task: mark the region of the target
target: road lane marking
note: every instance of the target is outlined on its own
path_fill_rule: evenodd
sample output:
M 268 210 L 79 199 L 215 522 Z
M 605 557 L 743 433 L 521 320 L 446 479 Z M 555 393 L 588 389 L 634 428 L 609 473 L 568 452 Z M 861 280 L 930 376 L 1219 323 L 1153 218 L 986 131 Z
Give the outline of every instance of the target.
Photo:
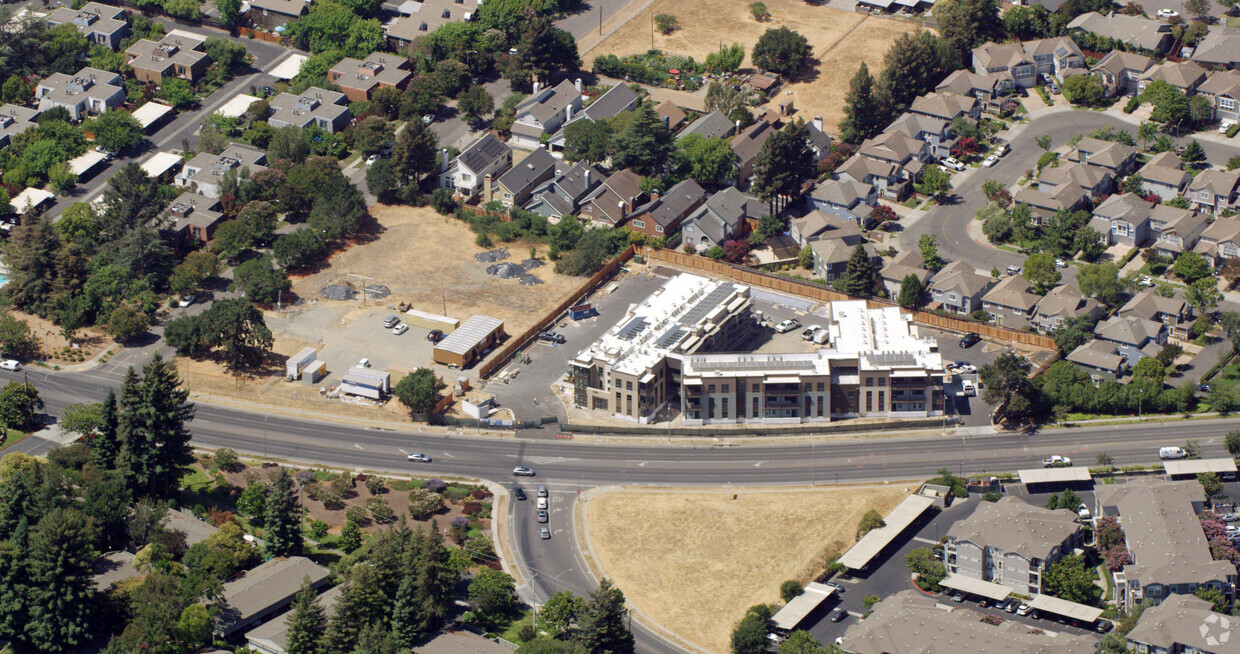
M 444 456 L 451 458 L 455 458 L 455 457 L 452 453 L 445 451 L 443 452 Z
M 763 463 L 764 464 L 768 461 L 758 461 L 753 464 L 753 467 L 761 467 Z
M 353 443 L 354 447 L 359 450 L 363 450 L 362 446 L 356 443 Z

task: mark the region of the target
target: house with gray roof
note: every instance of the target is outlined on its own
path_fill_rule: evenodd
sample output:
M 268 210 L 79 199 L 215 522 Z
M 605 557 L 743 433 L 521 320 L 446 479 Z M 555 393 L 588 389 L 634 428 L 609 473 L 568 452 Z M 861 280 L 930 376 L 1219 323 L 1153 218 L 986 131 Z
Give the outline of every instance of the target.
M 847 244 L 843 239 L 831 239 L 812 240 L 809 245 L 813 254 L 813 268 L 816 276 L 821 279 L 830 282 L 843 277 L 846 271 L 848 261 L 851 257 L 856 246 Z M 878 266 L 881 262 L 881 256 L 873 244 L 869 243 L 861 244 L 873 265 Z
M 627 111 L 633 111 L 641 104 L 641 98 L 627 83 L 620 83 L 612 87 L 569 118 L 548 140 L 548 147 L 554 153 L 562 152 L 565 146 L 566 138 L 565 128 L 569 124 L 583 120 L 595 122 L 606 119 Z
M 900 199 L 910 195 L 912 184 L 905 169 L 889 162 L 854 154 L 835 171 L 836 180 L 855 182 L 874 187 L 880 197 Z
M 122 105 L 127 99 L 121 75 L 111 72 L 88 67 L 82 69 L 72 76 L 61 73 L 53 73 L 39 82 L 35 91 L 35 96 L 38 100 L 38 111 L 42 112 L 58 106 L 68 110 L 73 121 L 79 121 L 88 115 L 94 115 Z
M 696 134 L 706 137 L 728 138 L 734 134 L 736 125 L 723 114 L 716 110 L 703 115 L 694 120 L 677 135 L 678 139 L 692 134 Z
M 1035 223 L 1040 225 L 1054 216 L 1057 212 L 1066 210 L 1070 211 L 1089 206 L 1090 193 L 1076 184 L 1058 184 L 1046 192 L 1032 188 L 1020 188 L 1014 196 L 1014 202 L 1018 204 L 1024 204 L 1029 206 Z
M 878 191 L 874 186 L 850 180 L 830 180 L 816 185 L 808 196 L 808 203 L 812 209 L 834 214 L 847 221 L 856 223 L 863 228 L 868 227 L 873 209 L 878 204 Z
M 174 78 L 184 79 L 194 84 L 204 76 L 212 62 L 205 50 L 205 39 L 192 38 L 188 33 L 177 30 L 157 42 L 149 39 L 141 39 L 126 49 L 125 54 L 133 75 L 138 81 L 160 85 L 165 79 Z
M 1105 313 L 1104 308 L 1100 302 L 1091 297 L 1084 297 L 1074 282 L 1069 282 L 1056 287 L 1049 292 L 1036 304 L 1031 322 L 1038 331 L 1047 333 L 1058 327 L 1068 318 L 1079 316 L 1089 316 L 1096 321 Z
M 441 26 L 452 22 L 463 21 L 468 22 L 477 12 L 483 0 L 406 0 L 398 5 L 395 16 L 384 25 L 387 49 L 397 53 L 407 53 L 409 46 L 418 38 L 427 36 Z
M 957 94 L 953 92 L 947 93 L 933 92 L 914 99 L 909 109 L 909 112 L 926 116 L 950 122 L 959 117 L 978 118 L 981 111 L 981 104 L 971 96 Z
M 949 120 L 918 113 L 907 112 L 902 114 L 889 125 L 885 131 L 897 131 L 916 139 L 924 141 L 930 146 L 930 152 L 933 157 L 939 159 L 950 156 L 950 151 L 956 142 L 957 138 Z
M 175 235 L 174 240 L 178 246 L 185 246 L 196 243 L 209 244 L 213 238 L 215 230 L 224 220 L 224 214 L 218 210 L 221 208 L 219 199 L 187 191 L 177 198 L 167 209 L 166 215 L 171 224 L 168 229 Z
M 662 194 L 652 193 L 648 202 L 635 208 L 629 217 L 628 226 L 632 231 L 639 232 L 655 238 L 666 238 L 676 233 L 680 228 L 682 221 L 706 200 L 706 192 L 693 179 L 686 179 L 669 188 Z
M 1192 94 L 1206 80 L 1207 71 L 1195 62 L 1189 61 L 1177 62 L 1167 61 L 1153 67 L 1142 75 L 1138 83 L 1139 91 L 1144 90 L 1147 85 L 1156 80 L 1163 81 L 1187 94 Z
M 830 154 L 832 138 L 823 129 L 823 121 L 821 117 L 815 116 L 812 121 L 806 123 L 807 135 L 807 140 L 810 150 L 814 153 L 816 161 L 820 161 Z
M 1217 213 L 1227 209 L 1235 207 L 1237 194 L 1240 183 L 1240 171 L 1224 171 L 1213 169 L 1207 169 L 1198 174 L 1187 186 L 1187 196 L 1195 209 L 1212 213 Z
M 245 633 L 248 648 L 259 654 L 287 654 L 289 624 L 294 611 L 290 609 L 269 621 Z M 344 585 L 338 585 L 320 594 L 318 600 L 324 611 L 324 616 L 329 619 L 335 614 L 335 603 L 343 593 Z
M 817 210 L 812 210 L 803 217 L 791 219 L 789 234 L 798 247 L 803 247 L 812 241 L 833 239 L 842 240 L 849 245 L 855 245 L 861 242 L 862 236 L 860 227 L 855 223 L 841 219 L 838 215 Z
M 288 609 L 305 579 L 309 579 L 310 585 L 317 589 L 326 584 L 331 574 L 329 570 L 304 557 L 295 556 L 271 559 L 233 580 L 223 584 L 218 605 L 219 612 L 215 619 L 215 633 L 221 638 L 226 638 L 279 615 Z
M 1129 313 L 1130 314 L 1113 316 L 1099 323 L 1094 329 L 1095 338 L 1114 344 L 1119 355 L 1123 356 L 1129 365 L 1134 366 L 1141 358 L 1157 355 L 1167 341 L 1169 331 L 1164 323 L 1151 320 Z
M 670 131 L 675 132 L 682 126 L 687 118 L 687 114 L 671 100 L 665 100 L 654 106 L 655 113 L 663 121 Z
M 1134 562 L 1113 573 L 1116 604 L 1120 611 L 1126 611 L 1148 598 L 1156 605 L 1176 595 L 1190 595 L 1203 586 L 1218 588 L 1226 598 L 1234 598 L 1237 575 L 1236 566 L 1225 560 L 1214 560 L 1197 512 L 1206 499 L 1201 485 L 1194 480 L 1172 481 L 1150 477 L 1133 479 L 1123 483 L 1095 486 L 1094 516 L 1115 516 L 1123 529 L 1127 548 Z
M 1158 604 L 1143 611 L 1136 625 L 1126 636 L 1127 647 L 1131 651 L 1153 654 L 1169 654 L 1175 652 L 1191 652 L 1201 654 L 1240 654 L 1240 623 L 1235 616 L 1214 612 L 1212 603 L 1192 595 L 1175 595 Z
M 998 281 L 991 276 L 978 274 L 971 264 L 965 261 L 955 261 L 948 264 L 934 274 L 929 283 L 929 293 L 933 302 L 937 303 L 942 310 L 964 315 L 968 315 L 982 308 L 982 298 Z
M 327 72 L 328 81 L 337 85 L 351 101 L 362 101 L 369 100 L 373 92 L 379 88 L 404 89 L 413 75 L 406 57 L 384 52 L 373 52 L 362 60 L 350 57 L 343 58 Z
M 1049 166 L 1043 169 L 1037 180 L 1037 190 L 1054 196 L 1060 187 L 1067 186 L 1079 188 L 1091 197 L 1097 198 L 1111 192 L 1114 184 L 1114 175 L 1108 170 L 1099 166 L 1091 166 L 1075 162 L 1071 162 L 1057 166 Z
M 742 188 L 747 187 L 749 179 L 753 171 L 753 164 L 764 143 L 778 130 L 775 126 L 766 120 L 759 120 L 731 138 L 730 145 L 736 157 L 737 173 L 737 184 Z
M 449 164 L 442 159 L 446 159 L 446 150 L 441 152 L 441 170 L 438 181 L 440 187 L 453 189 L 456 194 L 467 197 L 472 196 L 480 191 L 487 176 L 494 177 L 508 169 L 512 162 L 512 149 L 488 131 L 467 147 Z
M 1121 317 L 1131 316 L 1164 324 L 1176 338 L 1187 340 L 1193 318 L 1193 307 L 1180 297 L 1163 297 L 1150 288 L 1138 293 L 1119 309 L 1117 315 Z
M 557 160 L 545 148 L 538 148 L 510 168 L 498 178 L 498 198 L 505 208 L 524 205 L 532 195 L 535 188 L 554 177 Z M 492 198 L 484 198 L 488 203 Z
M 1091 137 L 1087 137 L 1080 140 L 1075 147 L 1068 154 L 1067 159 L 1071 161 L 1104 168 L 1117 179 L 1127 176 L 1135 167 L 1139 151 L 1137 148 L 1113 141 L 1107 141 Z
M 1171 150 L 1154 156 L 1138 171 L 1142 180 L 1141 189 L 1144 197 L 1150 194 L 1156 195 L 1164 202 L 1182 194 L 1189 183 L 1193 180 L 1193 176 L 1182 168 L 1182 163 L 1177 155 Z
M 1131 247 L 1141 247 L 1150 239 L 1150 218 L 1154 205 L 1131 192 L 1110 196 L 1097 207 L 1093 211 L 1089 226 L 1101 235 L 1102 242 L 1106 245 L 1121 244 Z
M 635 207 L 638 199 L 643 195 L 640 189 L 641 177 L 631 169 L 624 169 L 613 174 L 586 196 L 581 205 L 579 215 L 600 226 L 615 227 L 624 223 Z
M 77 9 L 66 6 L 60 7 L 48 14 L 45 19 L 47 23 L 53 26 L 64 24 L 73 24 L 91 44 L 106 46 L 114 51 L 131 31 L 126 11 L 122 8 L 91 1 Z
M 180 187 L 196 186 L 198 193 L 209 198 L 219 198 L 221 193 L 220 186 L 226 173 L 232 169 L 247 170 L 251 176 L 267 170 L 267 152 L 248 145 L 232 143 L 218 155 L 206 152 L 200 153 L 183 165 L 182 170 L 174 177 L 174 183 Z
M 311 87 L 299 95 L 288 93 L 281 93 L 268 100 L 272 114 L 267 122 L 274 128 L 293 126 L 304 128 L 315 126 L 332 133 L 345 129 L 352 119 L 347 98 L 343 93 L 327 90 L 317 87 Z
M 1240 219 L 1219 217 L 1203 231 L 1192 250 L 1205 256 L 1217 267 L 1229 259 L 1240 258 Z
M 512 143 L 519 147 L 531 148 L 541 147 L 544 136 L 549 137 L 557 132 L 581 109 L 583 98 L 579 79 L 576 84 L 566 79 L 555 87 L 543 88 L 536 81 L 532 94 L 516 106 L 511 134 Z
M 37 125 L 36 118 L 41 111 L 27 107 L 6 103 L 0 106 L 0 148 L 6 147 L 12 143 L 12 138 Z
M 1082 69 L 1084 65 L 1084 56 L 1074 42 L 1065 36 L 1014 43 L 1002 43 L 988 42 L 973 49 L 974 71 L 980 75 L 991 75 L 1011 79 L 1016 85 L 1027 87 L 1035 85 L 1039 74 L 1063 77 L 1071 70 Z
M 1028 326 L 1035 307 L 1042 297 L 1033 292 L 1031 284 L 1020 275 L 1013 275 L 1004 278 L 982 297 L 982 309 L 992 315 L 992 322 L 996 325 L 1016 329 L 1023 329 Z
M 1121 41 L 1149 51 L 1164 53 L 1168 51 L 1174 42 L 1170 23 L 1153 20 L 1142 17 L 1130 16 L 1115 12 L 1105 15 L 1095 12 L 1087 12 L 1076 17 L 1065 27 L 1065 32 L 1082 31 Z
M 934 90 L 941 93 L 952 92 L 974 98 L 983 105 L 983 110 L 996 113 L 1002 105 L 1008 98 L 1009 94 L 1016 85 L 1014 80 L 989 73 L 981 74 L 966 69 L 962 69 L 954 72 L 945 79 Z
M 1117 353 L 1115 346 L 1111 342 L 1096 340 L 1090 340 L 1075 349 L 1064 358 L 1069 361 L 1084 368 L 1108 374 L 1117 378 L 1121 376 L 1127 368 L 1124 357 Z
M 726 241 L 740 238 L 744 233 L 748 219 L 756 221 L 767 211 L 767 205 L 756 198 L 744 194 L 734 187 L 727 187 L 711 196 L 682 222 L 682 242 L 693 244 L 700 253 L 716 246 L 722 246 Z
M 270 32 L 290 21 L 307 14 L 311 3 L 301 0 L 252 0 L 249 2 L 251 9 L 247 16 L 253 25 Z
M 1193 249 L 1208 223 L 1206 215 L 1187 209 L 1181 209 L 1159 204 L 1152 209 L 1150 223 L 1151 235 L 1154 240 L 1153 247 L 1161 254 L 1174 258 L 1184 251 Z
M 1137 93 L 1140 77 L 1157 63 L 1154 59 L 1144 55 L 1117 50 L 1113 50 L 1105 56 L 1089 69 L 1090 74 L 1100 78 L 1109 97 L 1117 94 L 1132 95 Z
M 908 250 L 885 263 L 878 274 L 890 299 L 896 299 L 899 295 L 904 279 L 910 275 L 916 278 L 922 285 L 923 290 L 934 273 L 924 267 L 924 262 L 918 250 Z
M 1082 531 L 1075 511 L 1068 509 L 1051 510 L 1033 505 L 1015 497 L 1007 496 L 996 502 L 984 502 L 967 518 L 951 525 L 945 543 L 945 563 L 949 573 L 1011 587 L 1015 593 L 1030 595 L 1042 593 L 1045 586 L 1043 580 L 1047 568 L 1083 544 Z
M 1197 89 L 1197 94 L 1205 97 L 1210 101 L 1212 113 L 1211 118 L 1215 120 L 1229 120 L 1233 122 L 1240 120 L 1240 110 L 1237 105 L 1240 100 L 1240 73 L 1234 70 L 1212 71 L 1207 78 Z
M 566 170 L 557 174 L 553 179 L 534 191 L 532 197 L 526 205 L 525 209 L 547 217 L 553 225 L 561 219 L 575 214 L 586 196 L 601 184 L 606 177 L 597 166 L 583 162 L 578 162 Z
M 1210 26 L 1206 34 L 1196 46 L 1191 59 L 1198 63 L 1215 69 L 1220 68 L 1235 69 L 1240 63 L 1240 29 L 1221 26 Z

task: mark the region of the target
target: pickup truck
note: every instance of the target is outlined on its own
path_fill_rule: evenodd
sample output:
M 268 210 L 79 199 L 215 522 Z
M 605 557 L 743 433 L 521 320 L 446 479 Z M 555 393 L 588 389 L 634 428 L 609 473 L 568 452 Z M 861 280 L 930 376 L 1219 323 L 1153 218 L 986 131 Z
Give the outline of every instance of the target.
M 1071 458 L 1058 455 L 1053 455 L 1053 456 L 1043 459 L 1042 464 L 1044 468 L 1057 467 L 1068 467 L 1072 465 Z

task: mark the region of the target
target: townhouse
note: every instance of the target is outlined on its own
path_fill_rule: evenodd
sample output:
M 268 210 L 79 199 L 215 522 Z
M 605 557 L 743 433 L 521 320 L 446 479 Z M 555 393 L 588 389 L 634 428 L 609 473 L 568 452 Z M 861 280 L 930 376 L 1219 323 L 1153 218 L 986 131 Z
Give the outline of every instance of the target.
M 544 88 L 536 81 L 531 95 L 516 106 L 514 113 L 514 121 L 511 130 L 511 141 L 516 146 L 530 149 L 539 147 L 544 139 L 554 134 L 581 109 L 583 99 L 580 79 L 575 83 L 565 80 L 554 87 Z
M 948 264 L 933 275 L 929 283 L 929 294 L 933 303 L 930 308 L 936 308 L 958 314 L 967 315 L 982 309 L 982 297 L 999 282 L 991 276 L 978 274 L 970 263 L 963 261 L 955 261 Z
M 1222 171 L 1214 169 L 1207 169 L 1198 174 L 1187 186 L 1188 196 L 1192 207 L 1198 210 L 1213 213 L 1217 213 L 1235 206 L 1238 185 L 1240 185 L 1240 171 Z
M 1182 194 L 1192 180 L 1193 176 L 1182 168 L 1182 163 L 1179 157 L 1173 151 L 1166 151 L 1153 156 L 1138 172 L 1142 180 L 1141 191 L 1146 198 L 1151 194 L 1157 195 L 1163 203 Z
M 596 98 L 587 105 L 583 105 L 582 111 L 574 113 L 548 140 L 548 147 L 554 153 L 562 152 L 564 148 L 566 139 L 565 127 L 569 124 L 584 120 L 595 122 L 612 117 L 624 112 L 634 110 L 641 102 L 641 97 L 627 84 L 621 83 L 613 86 L 600 96 Z M 576 83 L 576 88 L 580 89 L 580 78 Z
M 1012 275 L 1004 278 L 982 297 L 982 309 L 992 316 L 992 321 L 995 325 L 1016 329 L 1023 329 L 1027 327 L 1033 311 L 1041 297 L 1033 292 L 1031 284 L 1020 275 Z
M 874 188 L 879 197 L 894 199 L 898 201 L 908 197 L 912 192 L 912 182 L 906 169 L 890 162 L 871 158 L 859 154 L 855 154 L 835 170 L 836 180 L 860 183 Z
M 1169 51 L 1175 41 L 1171 25 L 1167 22 L 1126 15 L 1114 12 L 1106 15 L 1095 12 L 1089 12 L 1079 15 L 1070 22 L 1064 30 L 1069 33 L 1079 31 L 1092 33 L 1101 36 L 1118 40 L 1146 51 L 1162 53 Z
M 1153 204 L 1132 193 L 1123 193 L 1110 196 L 1093 210 L 1089 226 L 1101 235 L 1102 242 L 1107 246 L 1119 244 L 1135 247 L 1142 247 L 1150 239 L 1150 220 Z
M 163 80 L 174 77 L 184 79 L 193 84 L 205 75 L 212 59 L 205 53 L 205 40 L 195 38 L 191 35 L 177 29 L 158 42 L 146 39 L 139 40 L 124 51 L 136 79 L 144 83 L 162 84 Z
M 944 543 L 944 563 L 949 573 L 1011 587 L 1014 592 L 1026 595 L 1041 594 L 1046 587 L 1044 576 L 1047 568 L 1083 544 L 1082 530 L 1075 511 L 1067 509 L 1052 510 L 1031 505 L 1016 497 L 1006 496 L 995 502 L 982 502 L 967 519 L 952 524 Z
M 1161 80 L 1187 94 L 1193 94 L 1206 79 L 1207 71 L 1199 65 L 1192 61 L 1176 62 L 1167 61 L 1152 67 L 1141 76 L 1138 82 L 1138 89 L 1143 90 L 1150 83 L 1156 80 Z
M 623 224 L 641 196 L 640 184 L 641 178 L 631 169 L 624 169 L 613 174 L 586 196 L 581 205 L 579 215 L 599 226 L 614 227 Z
M 525 209 L 544 216 L 553 224 L 557 223 L 560 219 L 574 215 L 578 210 L 584 198 L 602 183 L 606 177 L 599 168 L 592 164 L 578 162 L 535 191 Z
M 1117 50 L 1113 50 L 1107 54 L 1093 66 L 1089 70 L 1090 74 L 1100 78 L 1108 96 L 1121 95 L 1135 95 L 1138 91 L 1140 77 L 1156 64 L 1156 60 L 1144 55 Z
M 887 294 L 888 298 L 895 300 L 899 295 L 905 278 L 911 275 L 918 280 L 923 289 L 934 273 L 924 267 L 924 262 L 918 250 L 909 250 L 904 252 L 887 262 L 879 272 L 879 277 Z
M 1194 251 L 1205 256 L 1217 267 L 1230 259 L 1240 258 L 1240 219 L 1219 217 L 1204 230 L 1200 236 L 1197 244 L 1193 247 Z
M 1211 26 L 1205 35 L 1196 46 L 1191 57 L 1192 60 L 1214 69 L 1224 68 L 1235 69 L 1240 62 L 1240 30 L 1232 27 Z
M 790 224 L 789 235 L 798 247 L 803 247 L 813 241 L 828 239 L 842 240 L 848 245 L 852 246 L 862 242 L 862 235 L 860 227 L 855 223 L 841 219 L 837 214 L 814 210 L 799 218 L 791 219 Z
M 1174 259 L 1182 252 L 1193 249 L 1207 225 L 1207 216 L 1194 211 L 1161 205 L 1153 207 L 1150 217 L 1150 230 L 1154 241 L 1153 246 L 1158 253 Z
M 512 161 L 512 149 L 489 132 L 476 140 L 448 164 L 447 160 L 447 150 L 441 150 L 441 171 L 439 177 L 439 187 L 453 189 L 455 194 L 466 197 L 471 197 L 480 191 L 486 178 L 495 176 L 510 168 Z
M 1240 72 L 1232 70 L 1211 72 L 1206 80 L 1198 87 L 1196 93 L 1206 98 L 1210 101 L 1212 113 L 1211 118 L 1215 120 L 1228 120 L 1233 122 L 1240 122 L 1240 110 L 1236 104 L 1240 97 Z
M 745 232 L 748 221 L 757 221 L 767 210 L 766 205 L 757 199 L 742 193 L 734 187 L 727 187 L 711 196 L 687 217 L 682 222 L 682 242 L 693 245 L 700 253 L 716 246 L 721 246 L 727 241 L 741 238 Z
M 1181 298 L 1161 296 L 1152 289 L 1147 289 L 1136 294 L 1125 304 L 1120 309 L 1117 314 L 1120 317 L 1134 317 L 1163 324 L 1175 338 L 1187 341 L 1193 319 L 1193 307 Z
M 1124 358 L 1127 364 L 1134 366 L 1142 358 L 1156 356 L 1167 341 L 1169 331 L 1164 323 L 1151 320 L 1131 314 L 1113 316 L 1101 322 L 1095 327 L 1094 334 L 1096 339 L 1113 345 L 1117 354 Z
M 1084 72 L 1085 60 L 1080 50 L 1069 37 L 1056 37 L 1015 43 L 1000 43 L 988 42 L 973 49 L 974 72 L 979 75 L 992 75 L 1011 79 L 1014 84 L 1024 87 L 1036 85 L 1039 75 L 1044 74 L 1063 78 L 1068 74 Z
M 1020 188 L 1014 196 L 1014 201 L 1019 204 L 1024 204 L 1030 207 L 1033 219 L 1036 224 L 1041 224 L 1048 220 L 1060 211 L 1071 211 L 1088 206 L 1091 193 L 1076 184 L 1057 184 L 1052 186 L 1048 184 L 1046 192 L 1035 188 Z
M 537 148 L 498 177 L 498 199 L 506 209 L 515 206 L 523 206 L 531 197 L 535 188 L 554 177 L 557 161 L 545 148 Z M 485 186 L 487 177 L 484 175 L 484 203 L 495 199 Z
M 174 179 L 175 185 L 183 187 L 196 186 L 198 193 L 209 198 L 219 198 L 221 194 L 220 186 L 226 173 L 232 170 L 248 170 L 251 176 L 267 170 L 267 152 L 248 145 L 232 143 L 218 155 L 205 152 L 199 154 L 185 164 Z
M 628 226 L 632 231 L 642 233 L 655 238 L 666 238 L 678 232 L 682 221 L 706 200 L 706 192 L 693 179 L 686 179 L 669 188 L 665 193 L 652 193 L 648 202 L 635 208 L 629 218 Z
M 1097 321 L 1105 312 L 1104 307 L 1096 299 L 1084 297 L 1075 284 L 1070 282 L 1058 286 L 1037 302 L 1031 322 L 1038 331 L 1047 333 L 1061 325 L 1066 319 L 1078 316 L 1088 316 Z
M 311 3 L 304 0 L 251 0 L 250 5 L 250 10 L 247 15 L 251 24 L 260 29 L 272 32 L 289 22 L 307 14 Z
M 1139 150 L 1135 147 L 1112 141 L 1107 141 L 1091 137 L 1087 137 L 1080 140 L 1075 147 L 1068 154 L 1066 158 L 1070 161 L 1103 168 L 1109 172 L 1115 180 L 1125 177 L 1135 169 Z
M 1056 167 L 1052 166 L 1043 169 L 1037 180 L 1037 191 L 1056 197 L 1061 187 L 1077 187 L 1089 197 L 1098 198 L 1111 192 L 1114 185 L 1114 176 L 1110 171 L 1102 167 L 1070 162 Z
M 112 108 L 121 106 L 127 98 L 121 75 L 106 71 L 87 67 L 82 69 L 72 76 L 61 73 L 53 73 L 39 82 L 35 91 L 35 96 L 38 100 L 38 112 L 42 112 L 58 106 L 66 109 L 74 122 L 87 116 L 102 113 Z
M 73 24 L 91 44 L 104 45 L 113 50 L 120 46 L 123 39 L 132 32 L 124 9 L 91 1 L 85 4 L 79 10 L 68 7 L 60 7 L 49 13 L 45 19 L 47 23 L 53 26 L 64 24 Z
M 934 90 L 940 93 L 952 92 L 974 98 L 983 105 L 983 110 L 996 114 L 1007 99 L 1016 85 L 1013 79 L 991 74 L 981 74 L 965 69 L 961 69 L 949 74 Z
M 40 111 L 36 109 L 6 103 L 0 107 L 0 148 L 4 148 L 11 144 L 12 138 L 37 125 L 36 119 Z
M 901 133 L 909 137 L 926 142 L 930 149 L 930 155 L 937 159 L 948 157 L 957 139 L 950 120 L 930 116 L 924 114 L 907 112 L 902 114 L 887 127 L 884 131 Z
M 959 117 L 967 117 L 976 120 L 980 115 L 982 105 L 971 96 L 952 93 L 933 92 L 915 99 L 909 108 L 909 112 L 945 121 L 949 123 Z
M 327 80 L 340 88 L 351 102 L 369 100 L 373 92 L 380 88 L 404 89 L 413 75 L 405 57 L 383 52 L 373 52 L 364 59 L 360 60 L 348 57 L 342 59 L 328 71 Z
M 343 93 L 330 91 L 317 87 L 311 87 L 299 95 L 288 93 L 281 93 L 269 99 L 269 107 L 272 113 L 268 120 L 268 124 L 275 128 L 290 126 L 305 128 L 314 126 L 334 134 L 346 128 L 352 120 L 347 98 Z
M 868 228 L 873 210 L 877 204 L 878 192 L 876 187 L 852 180 L 831 180 L 814 187 L 807 199 L 811 209 L 834 214 L 844 220 L 858 224 L 862 228 Z

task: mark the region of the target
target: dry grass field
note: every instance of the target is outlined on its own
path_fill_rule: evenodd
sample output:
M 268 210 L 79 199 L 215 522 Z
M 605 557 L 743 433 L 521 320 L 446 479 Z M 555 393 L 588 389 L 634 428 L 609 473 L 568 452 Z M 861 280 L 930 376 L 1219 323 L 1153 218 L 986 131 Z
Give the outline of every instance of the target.
M 605 493 L 589 501 L 587 512 L 590 544 L 605 572 L 624 591 L 626 598 L 647 616 L 692 643 L 715 652 L 728 652 L 731 628 L 749 606 L 779 601 L 778 586 L 787 579 L 809 580 L 821 571 L 826 553 L 842 552 L 854 543 L 856 527 L 864 513 L 873 507 L 885 515 L 908 494 L 901 487 L 873 486 L 805 490 L 769 489 L 718 491 L 620 491 Z
M 824 127 L 832 132 L 842 115 L 843 100 L 850 79 L 863 60 L 877 77 L 881 68 L 882 58 L 891 42 L 902 33 L 918 29 L 917 25 L 905 20 L 871 17 L 850 11 L 808 4 L 801 0 L 764 0 L 772 16 L 765 24 L 755 21 L 748 10 L 749 0 L 656 0 L 596 46 L 586 36 L 580 45 L 587 66 L 596 55 L 609 54 L 623 55 L 644 52 L 651 48 L 652 16 L 664 13 L 676 15 L 681 28 L 668 35 L 654 32 L 653 47 L 667 53 L 691 56 L 700 61 L 723 45 L 738 42 L 744 45 L 748 54 L 763 32 L 770 28 L 786 26 L 806 36 L 818 61 L 815 72 L 807 74 L 806 80 L 780 89 L 778 100 L 785 101 L 790 90 L 799 116 L 807 120 L 816 115 L 824 117 Z

